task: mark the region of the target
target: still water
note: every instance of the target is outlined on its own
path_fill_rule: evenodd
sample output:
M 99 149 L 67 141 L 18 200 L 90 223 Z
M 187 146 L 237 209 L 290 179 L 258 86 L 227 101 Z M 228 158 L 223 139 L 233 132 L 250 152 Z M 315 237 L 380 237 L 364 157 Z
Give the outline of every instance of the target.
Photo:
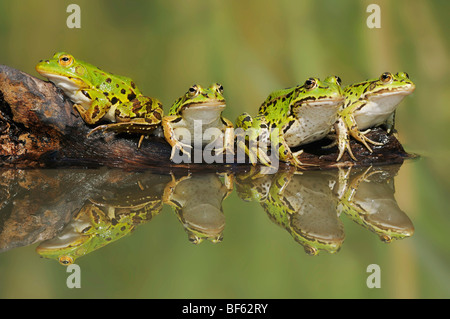
M 449 297 L 449 273 L 448 246 L 435 236 L 427 219 L 437 217 L 436 212 L 422 212 L 429 217 L 408 214 L 411 188 L 397 189 L 396 178 L 409 176 L 424 160 L 412 160 L 401 165 L 304 172 L 298 175 L 287 170 L 268 175 L 256 168 L 241 173 L 159 174 L 150 171 L 136 172 L 106 169 L 92 170 L 3 170 L 0 188 L 0 298 L 52 298 L 57 297 L 116 298 L 370 298 Z M 74 282 L 70 264 L 78 265 L 76 286 L 71 288 Z

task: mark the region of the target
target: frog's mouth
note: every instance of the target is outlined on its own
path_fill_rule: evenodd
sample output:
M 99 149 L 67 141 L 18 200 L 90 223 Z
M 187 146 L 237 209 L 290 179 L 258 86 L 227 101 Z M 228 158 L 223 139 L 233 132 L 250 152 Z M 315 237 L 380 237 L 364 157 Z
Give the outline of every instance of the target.
M 41 254 L 42 253 L 49 253 L 53 251 L 57 251 L 68 248 L 73 247 L 79 246 L 85 242 L 90 236 L 84 236 L 80 234 L 79 229 L 85 228 L 89 226 L 89 224 L 85 222 L 81 221 L 77 221 L 66 226 L 63 230 L 58 236 L 43 242 L 36 248 L 36 251 Z
M 74 77 L 64 76 L 57 74 L 50 73 L 44 72 L 38 70 L 39 73 L 43 76 L 47 78 L 56 85 L 65 91 L 70 91 L 72 92 L 78 90 L 84 86 L 84 82 Z
M 329 99 L 316 99 L 304 100 L 299 103 L 303 106 L 331 106 L 329 107 L 335 106 L 341 103 L 343 103 L 344 99 L 344 97 L 339 97 L 341 98 Z
M 225 101 L 207 101 L 203 102 L 196 102 L 183 106 L 182 110 L 183 112 L 189 109 L 196 110 L 194 111 L 199 111 L 206 110 L 204 111 L 213 110 L 223 110 L 226 106 L 226 105 Z
M 394 96 L 402 97 L 406 96 L 414 92 L 415 88 L 415 85 L 411 85 L 406 88 L 400 89 L 399 90 L 387 89 L 381 90 L 367 95 L 368 98 L 372 101 L 374 101 L 388 97 L 396 97 Z

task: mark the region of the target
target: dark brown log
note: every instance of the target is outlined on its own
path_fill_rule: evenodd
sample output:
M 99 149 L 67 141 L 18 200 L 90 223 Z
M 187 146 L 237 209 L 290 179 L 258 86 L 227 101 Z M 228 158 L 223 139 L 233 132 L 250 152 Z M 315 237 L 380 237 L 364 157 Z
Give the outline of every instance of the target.
M 248 164 L 233 164 L 229 165 L 219 164 L 174 164 L 169 160 L 171 147 L 161 138 L 153 137 L 146 138 L 138 150 L 137 145 L 139 136 L 109 133 L 97 133 L 87 137 L 92 127 L 86 125 L 77 112 L 73 109 L 73 105 L 53 83 L 43 81 L 30 75 L 4 65 L 0 65 L 0 167 L 32 168 L 39 167 L 99 167 L 104 166 L 131 169 L 152 168 L 165 171 L 179 169 L 202 170 L 248 170 Z M 387 135 L 384 130 L 378 128 L 367 134 L 372 140 L 385 142 L 383 146 L 375 146 L 372 154 L 360 144 L 352 140 L 352 149 L 359 162 L 351 161 L 346 153 L 341 163 L 336 163 L 337 147 L 325 151 L 321 146 L 326 145 L 329 141 L 323 141 L 306 146 L 301 157 L 302 162 L 316 165 L 306 167 L 306 169 L 326 169 L 338 166 L 363 165 L 376 165 L 402 163 L 405 158 L 411 157 L 403 148 L 394 135 Z

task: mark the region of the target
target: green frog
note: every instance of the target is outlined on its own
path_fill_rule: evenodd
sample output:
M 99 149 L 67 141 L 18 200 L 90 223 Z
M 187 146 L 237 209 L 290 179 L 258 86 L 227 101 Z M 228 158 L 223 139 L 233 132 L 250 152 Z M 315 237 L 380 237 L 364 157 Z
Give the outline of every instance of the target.
M 234 153 L 234 140 L 233 123 L 221 115 L 226 106 L 225 99 L 223 95 L 223 86 L 215 82 L 208 88 L 204 88 L 199 85 L 193 85 L 185 94 L 175 101 L 169 111 L 168 115 L 163 118 L 162 123 L 165 138 L 172 147 L 171 159 L 173 159 L 177 149 L 190 158 L 190 153 L 187 149 L 192 148 L 192 143 L 199 144 L 203 146 L 218 140 L 219 138 L 223 138 L 223 147 L 216 149 L 216 154 L 220 154 L 224 152 Z M 206 129 L 217 129 L 217 134 L 207 139 L 204 135 Z M 196 123 L 201 123 L 201 136 L 196 136 L 194 127 Z
M 98 130 L 141 134 L 140 144 L 144 136 L 148 136 L 161 122 L 163 115 L 162 103 L 154 98 L 144 96 L 135 84 L 130 78 L 109 73 L 102 70 L 88 63 L 76 59 L 70 54 L 63 52 L 58 52 L 51 59 L 40 61 L 36 67 L 37 72 L 47 78 L 63 91 L 74 104 L 74 109 L 76 109 L 86 123 L 92 125 L 107 122 L 109 123 L 97 126 L 90 134 Z
M 303 85 L 272 92 L 261 105 L 257 116 L 253 118 L 247 113 L 240 115 L 237 120 L 236 127 L 242 128 L 245 135 L 244 139 L 238 137 L 238 147 L 244 150 L 249 157 L 251 163 L 255 165 L 258 160 L 265 165 L 269 165 L 270 160 L 265 150 L 269 142 L 276 143 L 280 160 L 301 168 L 303 165 L 298 157 L 303 151 L 292 152 L 291 148 L 299 146 L 319 140 L 328 135 L 337 119 L 338 111 L 344 100 L 340 84 L 342 80 L 335 76 L 331 76 L 322 81 L 317 78 L 308 78 Z M 245 139 L 248 139 L 249 146 L 245 145 Z M 259 146 L 254 142 L 258 140 Z
M 413 92 L 415 88 L 414 84 L 409 78 L 408 74 L 404 72 L 400 72 L 395 75 L 385 71 L 378 79 L 369 80 L 347 86 L 344 90 L 345 101 L 339 113 L 339 118 L 336 124 L 337 141 L 339 150 L 337 161 L 341 159 L 346 149 L 352 159 L 356 160 L 350 146 L 349 135 L 350 135 L 365 146 L 371 153 L 372 150 L 368 143 L 375 145 L 383 145 L 383 143 L 374 141 L 365 136 L 373 127 L 385 124 L 388 134 L 394 130 L 395 112 L 398 105 L 405 97 Z

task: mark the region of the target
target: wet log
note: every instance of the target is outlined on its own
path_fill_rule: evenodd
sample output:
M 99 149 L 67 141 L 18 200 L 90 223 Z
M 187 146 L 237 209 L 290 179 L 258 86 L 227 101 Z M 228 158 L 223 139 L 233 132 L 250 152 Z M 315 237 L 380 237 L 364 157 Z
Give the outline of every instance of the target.
M 109 133 L 98 133 L 86 137 L 93 127 L 87 125 L 73 108 L 72 102 L 66 98 L 62 91 L 52 84 L 5 65 L 0 65 L 0 167 L 30 168 L 73 167 L 110 167 L 130 169 L 142 169 L 151 168 L 164 171 L 181 169 L 183 170 L 202 171 L 245 170 L 249 168 L 249 164 L 174 164 L 169 160 L 171 148 L 162 138 L 152 136 L 142 142 L 141 148 L 137 148 L 138 136 Z M 322 141 L 306 146 L 301 157 L 302 162 L 315 165 L 306 168 L 315 169 L 324 169 L 342 166 L 365 165 L 402 163 L 404 159 L 412 157 L 403 148 L 394 135 L 387 135 L 384 130 L 378 128 L 367 134 L 370 139 L 384 142 L 384 146 L 375 146 L 372 154 L 359 143 L 352 141 L 352 148 L 355 155 L 359 160 L 355 163 L 346 154 L 340 163 L 336 163 L 337 147 L 327 150 L 321 147 L 330 141 Z

